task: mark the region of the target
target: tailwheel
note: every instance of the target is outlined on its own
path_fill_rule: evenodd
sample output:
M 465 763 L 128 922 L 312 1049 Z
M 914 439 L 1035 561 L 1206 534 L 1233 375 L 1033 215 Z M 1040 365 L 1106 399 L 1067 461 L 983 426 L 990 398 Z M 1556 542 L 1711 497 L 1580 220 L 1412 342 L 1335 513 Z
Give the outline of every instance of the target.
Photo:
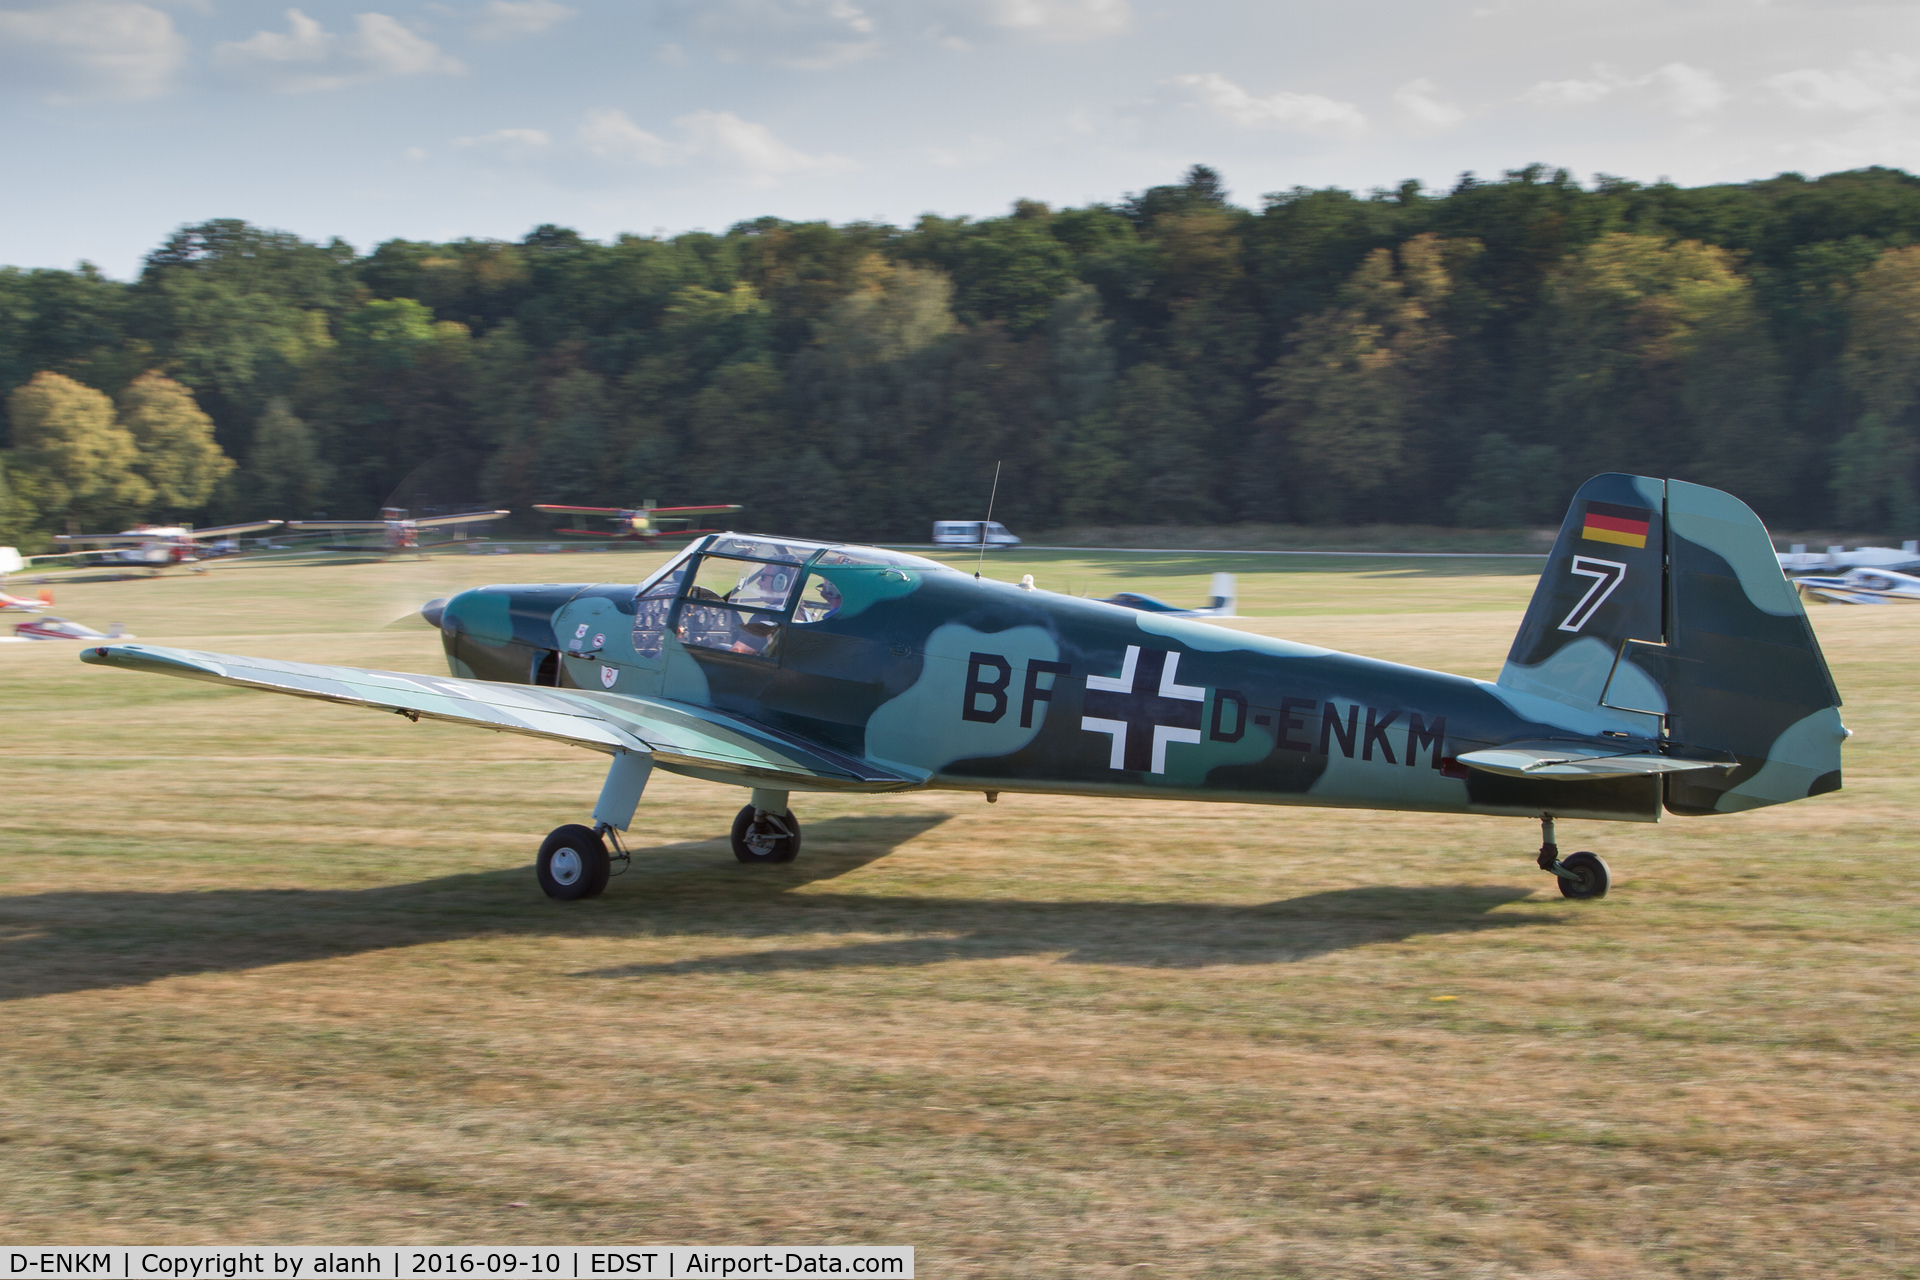
M 1554 869 L 1561 893 L 1568 899 L 1597 899 L 1605 897 L 1610 887 L 1610 871 L 1605 861 L 1593 852 L 1581 851 L 1562 859 Z
M 789 863 L 797 857 L 801 846 L 800 826 L 790 810 L 777 813 L 748 804 L 738 813 L 732 825 L 731 842 L 736 859 L 743 863 Z
M 577 824 L 568 824 L 555 829 L 543 840 L 536 862 L 536 874 L 541 888 L 550 898 L 566 901 L 597 897 L 606 887 L 611 871 L 610 858 L 602 838 L 591 828 Z

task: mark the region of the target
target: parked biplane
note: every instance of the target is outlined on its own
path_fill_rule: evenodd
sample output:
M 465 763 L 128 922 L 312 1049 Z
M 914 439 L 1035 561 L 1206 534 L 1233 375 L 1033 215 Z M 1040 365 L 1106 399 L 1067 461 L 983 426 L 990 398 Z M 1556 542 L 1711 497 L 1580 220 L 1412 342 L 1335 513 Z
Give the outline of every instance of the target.
M 595 516 L 608 518 L 613 528 L 607 530 L 559 529 L 558 533 L 624 540 L 654 541 L 663 536 L 692 537 L 718 532 L 712 529 L 692 529 L 693 516 L 737 513 L 743 509 L 739 504 L 669 507 L 656 506 L 651 499 L 639 507 L 630 509 L 547 504 L 534 504 L 533 509 L 545 513 Z
M 195 564 L 208 556 L 207 540 L 226 540 L 279 527 L 284 523 L 278 519 L 195 529 L 190 526 L 141 526 L 115 534 L 85 535 L 56 535 L 54 540 L 62 544 L 94 548 L 71 555 L 99 555 L 103 552 L 113 561 L 149 567 L 157 572 L 170 565 Z
M 380 520 L 358 521 L 330 520 L 289 521 L 286 526 L 291 530 L 308 531 L 380 531 L 383 535 L 383 548 L 388 554 L 419 550 L 419 530 L 466 524 L 487 523 L 510 515 L 508 510 L 499 510 L 422 518 L 407 518 L 406 508 L 383 508 Z
M 488 586 L 422 608 L 441 632 L 451 677 L 370 671 L 129 644 L 87 646 L 85 662 L 363 706 L 566 742 L 613 757 L 591 821 L 551 831 L 535 859 L 539 885 L 554 899 L 588 898 L 602 892 L 653 768 L 751 789 L 730 834 L 741 862 L 787 862 L 802 846 L 790 793 L 944 790 L 1192 800 L 1511 816 L 1543 824 L 1537 862 L 1570 898 L 1599 898 L 1611 884 L 1605 860 L 1587 851 L 1560 856 L 1556 819 L 1656 822 L 1665 814 L 1725 814 L 1817 796 L 1841 787 L 1841 704 L 1799 598 L 1782 574 L 1760 519 L 1730 494 L 1684 482 L 1608 473 L 1579 489 L 1498 681 L 1483 681 L 979 578 L 930 560 L 885 550 L 734 533 L 704 537 L 640 584 Z

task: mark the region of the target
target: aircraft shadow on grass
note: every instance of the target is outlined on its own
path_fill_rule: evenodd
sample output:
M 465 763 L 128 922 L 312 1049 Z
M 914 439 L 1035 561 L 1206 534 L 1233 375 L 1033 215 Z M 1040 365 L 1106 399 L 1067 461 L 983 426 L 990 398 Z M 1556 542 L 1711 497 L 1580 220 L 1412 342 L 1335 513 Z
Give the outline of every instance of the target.
M 1255 905 L 1178 902 L 887 896 L 800 890 L 858 871 L 947 819 L 941 815 L 847 816 L 810 824 L 801 860 L 788 866 L 740 866 L 720 840 L 635 849 L 633 867 L 602 900 L 561 906 L 545 900 L 522 866 L 359 890 L 64 891 L 0 898 L 0 1001 L 139 985 L 176 976 L 241 971 L 459 939 L 552 936 L 756 939 L 839 934 L 917 934 L 922 936 L 602 968 L 571 975 L 607 981 L 690 974 L 930 965 L 949 960 L 1051 955 L 1077 963 L 1163 968 L 1290 963 L 1335 951 L 1424 935 L 1542 926 L 1553 918 L 1491 914 L 1530 893 L 1513 885 L 1382 886 L 1322 892 Z

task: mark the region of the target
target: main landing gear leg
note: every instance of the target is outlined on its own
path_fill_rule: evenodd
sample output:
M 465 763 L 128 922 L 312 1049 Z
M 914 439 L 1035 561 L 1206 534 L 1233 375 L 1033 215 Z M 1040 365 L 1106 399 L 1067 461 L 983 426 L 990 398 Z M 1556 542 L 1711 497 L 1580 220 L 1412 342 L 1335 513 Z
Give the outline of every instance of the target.
M 1550 814 L 1542 814 L 1542 843 L 1537 860 L 1538 868 L 1556 875 L 1561 893 L 1569 899 L 1597 899 L 1605 896 L 1610 888 L 1610 871 L 1603 859 L 1591 852 L 1579 851 L 1562 860 L 1555 839 L 1554 817 Z
M 620 841 L 619 832 L 627 830 L 653 768 L 650 752 L 621 750 L 615 755 L 593 813 L 594 825 L 567 824 L 553 830 L 542 844 L 536 860 L 536 877 L 545 895 L 565 902 L 595 897 L 605 890 L 617 860 L 623 872 L 630 864 L 630 856 Z
M 732 827 L 731 842 L 736 859 L 743 863 L 789 863 L 797 857 L 801 846 L 801 828 L 788 806 L 789 792 L 755 788 L 750 803 L 737 814 Z

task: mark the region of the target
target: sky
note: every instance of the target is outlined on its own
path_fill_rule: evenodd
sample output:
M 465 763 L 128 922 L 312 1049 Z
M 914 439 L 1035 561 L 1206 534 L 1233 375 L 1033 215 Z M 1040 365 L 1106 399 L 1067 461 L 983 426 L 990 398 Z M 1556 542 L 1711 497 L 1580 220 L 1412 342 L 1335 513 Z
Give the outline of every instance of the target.
M 1920 4 L 1825 0 L 1076 0 L 476 0 L 304 0 L 298 8 L 217 0 L 71 0 L 27 6 L 0 0 L 0 263 L 71 268 L 82 258 L 123 279 L 177 226 L 227 216 L 367 250 L 384 239 L 517 238 L 547 222 L 600 238 L 724 229 L 754 216 L 909 224 L 923 213 L 994 217 L 1022 197 L 1062 206 L 1112 201 L 1209 164 L 1243 206 L 1297 185 L 1389 189 L 1410 178 L 1444 189 L 1469 170 L 1487 178 L 1531 163 L 1683 186 L 1881 165 L 1920 171 Z

